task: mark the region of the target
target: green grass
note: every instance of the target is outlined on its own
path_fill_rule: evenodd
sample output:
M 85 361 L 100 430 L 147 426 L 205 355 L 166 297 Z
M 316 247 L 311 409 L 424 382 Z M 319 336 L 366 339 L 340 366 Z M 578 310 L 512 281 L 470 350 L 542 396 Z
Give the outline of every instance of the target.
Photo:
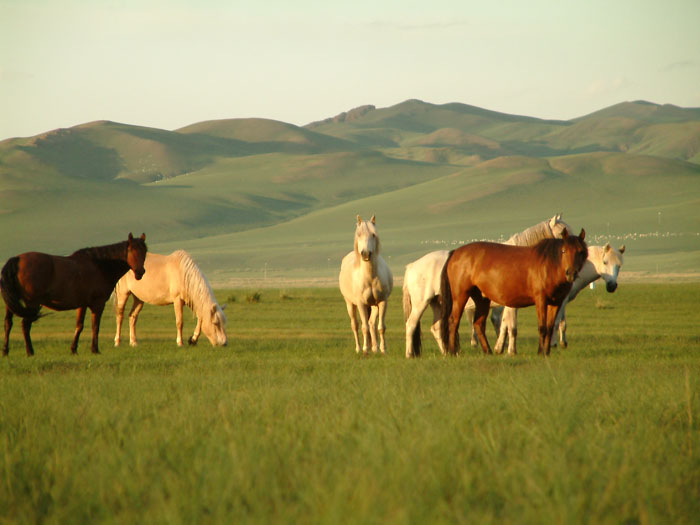
M 388 356 L 356 357 L 343 302 L 337 289 L 217 290 L 220 302 L 227 301 L 229 347 L 213 349 L 204 338 L 196 348 L 176 348 L 172 309 L 145 306 L 139 324 L 140 347 L 111 347 L 114 322 L 109 306 L 102 324 L 101 356 L 89 355 L 89 326 L 83 334 L 78 356 L 69 355 L 74 312 L 49 314 L 34 325 L 36 357 L 26 358 L 16 322 L 10 356 L 0 361 L 0 521 L 24 523 L 107 522 L 317 522 L 328 523 L 512 522 L 693 523 L 700 513 L 700 436 L 699 285 L 623 285 L 613 294 L 587 289 L 568 307 L 570 348 L 554 351 L 548 360 L 537 356 L 533 308 L 519 312 L 520 354 L 514 358 L 487 356 L 467 348 L 456 358 L 441 358 L 433 341 L 425 339 L 425 357 L 408 361 L 403 356 L 403 327 L 398 288 L 392 297 L 388 314 Z M 192 330 L 193 319 L 186 317 L 186 330 Z M 245 300 L 259 292 L 259 303 Z

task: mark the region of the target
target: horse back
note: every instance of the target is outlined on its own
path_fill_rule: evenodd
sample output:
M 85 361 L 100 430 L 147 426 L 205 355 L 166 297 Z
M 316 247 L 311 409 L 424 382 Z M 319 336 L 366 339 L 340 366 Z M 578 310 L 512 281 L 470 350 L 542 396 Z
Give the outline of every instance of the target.
M 532 305 L 535 301 L 535 292 L 532 285 L 533 277 L 541 271 L 531 248 L 486 242 L 475 242 L 456 249 L 448 262 L 448 276 L 453 293 L 469 295 L 473 287 L 478 288 L 482 295 L 502 305 L 519 308 Z
M 69 256 L 69 257 L 52 255 L 38 252 L 26 252 L 19 256 L 17 279 L 22 289 L 22 295 L 25 302 L 32 305 L 43 305 L 56 310 L 67 310 L 91 305 L 109 297 L 113 285 L 106 280 L 100 270 L 90 258 Z
M 179 265 L 179 260 L 174 253 L 169 256 L 148 252 L 144 264 L 145 273 L 141 279 L 137 280 L 131 270 L 124 275 L 118 285 L 120 289 L 127 289 L 141 300 L 147 303 L 160 306 L 172 304 L 181 293 L 181 271 Z

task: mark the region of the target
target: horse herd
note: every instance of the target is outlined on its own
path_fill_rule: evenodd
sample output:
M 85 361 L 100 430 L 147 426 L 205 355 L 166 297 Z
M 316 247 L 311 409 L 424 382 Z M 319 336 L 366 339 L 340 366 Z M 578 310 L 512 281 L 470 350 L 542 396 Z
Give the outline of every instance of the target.
M 509 354 L 516 354 L 517 308 L 536 305 L 540 337 L 538 353 L 549 354 L 554 325 L 558 324 L 562 346 L 566 346 L 565 306 L 582 288 L 602 277 L 610 293 L 616 289 L 624 246 L 617 250 L 609 246 L 586 246 L 584 229 L 578 235 L 557 215 L 511 237 L 506 243 L 474 242 L 452 251 L 434 251 L 406 266 L 403 287 L 403 305 L 406 323 L 406 358 L 419 356 L 421 352 L 420 319 L 429 305 L 433 311 L 432 332 L 443 355 L 459 353 L 459 323 L 464 313 L 473 326 L 472 345 L 480 343 L 484 353 L 492 353 L 484 330 L 489 310 L 499 335 L 494 351 L 501 354 L 507 340 Z M 54 310 L 77 310 L 76 328 L 70 350 L 75 354 L 87 310 L 92 311 L 92 353 L 99 353 L 98 338 L 101 317 L 109 297 L 114 294 L 116 314 L 115 347 L 120 344 L 125 305 L 130 296 L 135 297 L 129 316 L 130 345 L 137 346 L 135 326 L 144 303 L 159 305 L 174 304 L 178 345 L 182 347 L 183 305 L 190 307 L 197 317 L 197 325 L 189 343 L 195 345 L 202 332 L 214 346 L 227 345 L 226 316 L 214 296 L 209 282 L 189 255 L 181 249 L 167 256 L 148 252 L 144 234 L 137 238 L 130 233 L 126 241 L 104 246 L 81 249 L 66 257 L 29 251 L 9 259 L 0 272 L 0 288 L 6 307 L 3 354 L 8 355 L 10 333 L 15 315 L 21 318 L 26 352 L 30 356 L 34 354 L 30 333 L 32 323 L 40 318 L 42 305 Z M 386 352 L 385 321 L 387 302 L 394 286 L 391 270 L 381 256 L 375 216 L 365 222 L 358 214 L 353 250 L 342 259 L 338 285 L 346 303 L 357 352 Z M 358 327 L 358 313 L 363 337 L 361 348 Z
M 456 354 L 459 350 L 459 323 L 465 312 L 473 329 L 471 346 L 476 346 L 477 339 L 484 353 L 492 353 L 485 330 L 489 310 L 493 307 L 492 320 L 499 334 L 495 349 L 496 353 L 502 353 L 507 339 L 509 355 L 516 354 L 517 309 L 535 304 L 538 321 L 539 341 L 538 354 L 549 355 L 554 328 L 558 323 L 561 345 L 567 347 L 565 307 L 583 288 L 600 278 L 605 280 L 608 293 L 617 288 L 617 278 L 623 262 L 624 244 L 618 251 L 609 245 L 587 247 L 583 228 L 576 236 L 558 214 L 513 236 L 504 243 L 474 242 L 452 251 L 434 251 L 407 265 L 403 282 L 403 305 L 405 324 L 407 359 L 421 354 L 420 319 L 429 305 L 433 312 L 432 332 L 443 354 Z M 387 351 L 384 337 L 386 304 L 393 287 L 393 276 L 386 262 L 381 256 L 375 216 L 364 222 L 358 214 L 353 251 L 344 256 L 339 277 L 340 290 L 345 300 L 355 341 L 356 352 L 361 352 L 357 318 L 359 314 L 363 338 L 362 353 Z

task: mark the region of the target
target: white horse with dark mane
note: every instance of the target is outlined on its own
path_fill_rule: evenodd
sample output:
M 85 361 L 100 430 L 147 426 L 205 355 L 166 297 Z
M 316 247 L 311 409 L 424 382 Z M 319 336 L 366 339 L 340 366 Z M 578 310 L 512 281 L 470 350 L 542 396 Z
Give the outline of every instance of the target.
M 226 317 L 221 306 L 217 303 L 209 282 L 189 254 L 183 250 L 178 250 L 169 255 L 161 255 L 150 252 L 147 254 L 144 266 L 146 271 L 142 279 L 137 281 L 130 270 L 118 282 L 115 288 L 116 325 L 115 346 L 119 346 L 124 309 L 130 294 L 135 298 L 129 316 L 130 346 L 137 346 L 135 327 L 139 314 L 145 303 L 162 306 L 172 304 L 174 305 L 177 334 L 176 340 L 178 347 L 183 345 L 182 331 L 183 327 L 183 305 L 191 308 L 197 317 L 197 322 L 193 336 L 189 340 L 190 345 L 196 344 L 202 330 L 213 346 L 222 346 L 228 343 L 225 329 Z
M 581 290 L 601 277 L 605 281 L 607 292 L 612 293 L 617 289 L 617 279 L 623 263 L 623 256 L 625 249 L 625 245 L 620 246 L 619 250 L 612 247 L 608 242 L 605 246 L 589 246 L 587 260 L 575 280 L 569 293 L 563 302 L 555 322 L 555 328 L 559 327 L 560 342 L 563 348 L 567 348 L 566 330 L 567 326 L 565 308 L 567 303 L 573 301 Z
M 371 337 L 371 350 L 376 353 L 378 349 L 377 332 L 379 336 L 379 350 L 384 354 L 386 350 L 385 335 L 385 317 L 388 299 L 393 287 L 393 276 L 388 266 L 379 253 L 380 244 L 376 228 L 376 220 L 374 214 L 369 221 L 363 221 L 358 214 L 354 242 L 354 249 L 343 258 L 339 278 L 339 288 L 345 300 L 355 341 L 356 352 L 360 352 L 357 317 L 358 311 L 360 316 L 363 338 L 362 352 L 367 355 L 369 348 L 369 341 Z
M 442 353 L 446 353 L 440 337 L 440 279 L 443 266 L 450 252 L 446 250 L 440 250 L 429 253 L 412 263 L 406 266 L 403 287 L 403 301 L 404 317 L 406 321 L 406 357 L 410 358 L 421 354 L 421 339 L 420 320 L 427 307 L 431 306 L 433 313 L 433 322 L 431 326 L 431 332 L 436 340 Z M 560 213 L 519 233 L 514 234 L 507 240 L 505 244 L 528 246 L 533 245 L 545 238 L 561 238 L 563 231 L 572 232 L 571 228 L 561 219 Z M 470 326 L 472 326 L 474 311 L 474 302 L 470 300 L 465 307 L 465 313 Z M 491 318 L 497 331 L 500 323 L 500 330 L 504 329 L 499 316 L 495 313 Z M 504 315 L 504 319 L 510 321 L 512 317 Z

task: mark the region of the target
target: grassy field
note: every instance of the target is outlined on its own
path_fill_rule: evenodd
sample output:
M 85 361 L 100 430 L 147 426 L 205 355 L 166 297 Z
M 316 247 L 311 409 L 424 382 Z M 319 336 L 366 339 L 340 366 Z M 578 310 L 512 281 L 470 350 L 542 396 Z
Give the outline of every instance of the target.
M 146 306 L 139 321 L 140 347 L 112 347 L 114 320 L 109 307 L 102 324 L 101 356 L 89 354 L 89 327 L 84 333 L 77 357 L 69 353 L 75 313 L 51 313 L 34 325 L 36 357 L 26 359 L 17 322 L 9 357 L 0 360 L 0 523 L 166 522 L 469 523 L 697 523 L 700 504 L 700 284 L 623 284 L 615 294 L 586 290 L 568 307 L 570 347 L 545 359 L 537 357 L 534 309 L 520 311 L 519 357 L 484 356 L 468 348 L 457 358 L 442 358 L 433 341 L 426 340 L 424 358 L 406 361 L 399 288 L 393 294 L 388 316 L 388 355 L 362 358 L 355 354 L 344 305 L 337 289 L 261 290 L 260 302 L 248 302 L 256 290 L 218 290 L 219 302 L 227 302 L 229 347 L 213 349 L 204 338 L 196 348 L 176 348 L 172 309 Z M 193 329 L 193 319 L 186 318 L 186 330 Z

